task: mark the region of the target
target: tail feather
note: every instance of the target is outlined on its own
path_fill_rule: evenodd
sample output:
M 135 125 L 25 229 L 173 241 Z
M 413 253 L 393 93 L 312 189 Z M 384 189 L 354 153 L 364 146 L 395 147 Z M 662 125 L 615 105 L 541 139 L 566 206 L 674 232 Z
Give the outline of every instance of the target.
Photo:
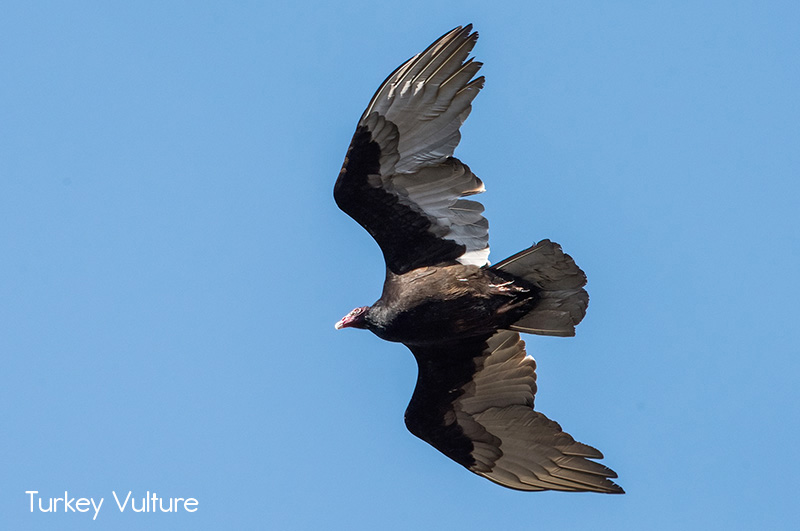
M 589 300 L 588 294 L 583 288 L 586 283 L 586 276 L 569 255 L 563 253 L 560 245 L 549 240 L 543 240 L 537 244 L 512 256 L 493 266 L 493 268 L 523 279 L 542 289 L 539 293 L 540 300 L 532 310 L 510 327 L 513 330 L 533 334 L 557 336 L 574 336 L 575 326 L 584 318 Z

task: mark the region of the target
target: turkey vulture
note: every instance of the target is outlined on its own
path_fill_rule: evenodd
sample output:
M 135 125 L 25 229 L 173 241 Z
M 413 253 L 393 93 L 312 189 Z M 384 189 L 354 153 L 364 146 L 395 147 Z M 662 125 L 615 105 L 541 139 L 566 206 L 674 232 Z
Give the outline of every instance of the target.
M 585 274 L 558 244 L 545 240 L 490 267 L 487 223 L 480 203 L 462 197 L 484 192 L 484 186 L 465 164 L 452 156 L 460 138 L 459 128 L 471 111 L 471 103 L 484 84 L 484 77 L 474 77 L 482 65 L 468 57 L 478 37 L 470 25 L 453 29 L 394 71 L 377 90 L 359 121 L 333 192 L 337 205 L 374 236 L 386 261 L 386 277 L 381 298 L 370 307 L 358 307 L 335 324 L 337 329 L 348 327 L 367 329 L 383 339 L 405 344 L 415 356 L 419 370 L 416 387 L 404 417 L 408 430 L 466 468 L 507 488 L 529 491 L 552 490 L 624 493 L 610 478 L 618 477 L 612 470 L 592 460 L 604 457 L 596 448 L 577 442 L 557 424 L 533 409 L 536 389 L 536 362 L 526 354 L 519 332 L 555 336 L 572 336 L 588 305 Z

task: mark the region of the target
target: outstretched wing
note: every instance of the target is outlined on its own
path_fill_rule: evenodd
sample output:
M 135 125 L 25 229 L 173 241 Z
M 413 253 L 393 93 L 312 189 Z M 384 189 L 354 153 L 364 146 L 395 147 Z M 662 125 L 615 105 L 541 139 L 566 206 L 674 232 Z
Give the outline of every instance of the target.
M 623 489 L 609 479 L 618 477 L 612 470 L 592 460 L 603 458 L 602 453 L 590 446 L 577 442 L 556 423 L 533 409 L 536 386 L 535 361 L 525 355 L 524 344 L 517 332 L 501 330 L 489 337 L 468 339 L 443 347 L 411 347 L 419 366 L 417 385 L 406 413 L 406 425 L 412 433 L 475 473 L 506 487 L 529 491 L 549 490 L 624 493 Z
M 460 198 L 484 191 L 483 184 L 467 166 L 451 156 L 460 139 L 459 128 L 471 111 L 471 103 L 483 85 L 484 77 L 473 79 L 482 64 L 467 58 L 478 37 L 469 26 L 454 29 L 440 38 L 424 51 L 402 65 L 383 82 L 360 119 L 334 190 L 334 197 L 339 207 L 359 223 L 375 238 L 383 253 L 388 269 L 398 274 L 423 266 L 457 262 L 482 266 L 488 262 L 488 223 L 482 215 L 483 207 L 480 203 Z

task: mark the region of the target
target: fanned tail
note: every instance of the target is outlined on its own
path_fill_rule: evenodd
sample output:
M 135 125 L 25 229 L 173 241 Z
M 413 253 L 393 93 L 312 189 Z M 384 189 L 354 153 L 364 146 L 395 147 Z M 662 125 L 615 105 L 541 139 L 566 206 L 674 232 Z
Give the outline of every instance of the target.
M 583 288 L 586 284 L 586 276 L 569 255 L 563 252 L 560 245 L 545 239 L 535 245 L 512 256 L 493 266 L 492 269 L 503 271 L 533 284 L 542 290 L 539 294 L 540 299 L 533 309 L 509 328 L 513 330 L 526 333 L 554 336 L 575 336 L 575 326 L 583 319 L 588 305 L 589 295 Z

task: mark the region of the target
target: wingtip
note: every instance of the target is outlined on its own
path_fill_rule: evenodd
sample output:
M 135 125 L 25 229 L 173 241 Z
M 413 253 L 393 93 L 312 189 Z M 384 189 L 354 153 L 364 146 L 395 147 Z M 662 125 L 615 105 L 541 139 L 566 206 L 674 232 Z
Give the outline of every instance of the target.
M 473 31 L 474 27 L 472 23 L 469 23 L 462 26 L 462 25 L 457 26 L 445 34 L 443 37 L 459 34 L 463 36 L 463 38 L 468 39 L 477 39 L 479 36 L 479 31 Z
M 617 495 L 626 494 L 625 490 L 623 488 L 616 484 L 612 482 L 613 486 L 613 487 L 608 490 L 607 493 L 610 494 L 615 494 Z

